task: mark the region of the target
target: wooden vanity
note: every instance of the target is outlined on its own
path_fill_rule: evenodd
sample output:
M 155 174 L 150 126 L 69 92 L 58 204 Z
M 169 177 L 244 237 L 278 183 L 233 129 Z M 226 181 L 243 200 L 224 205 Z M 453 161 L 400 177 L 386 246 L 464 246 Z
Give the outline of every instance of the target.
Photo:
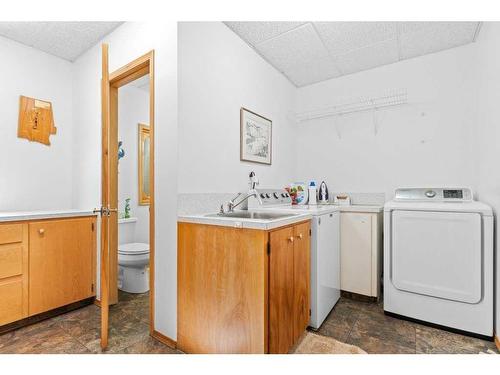
M 177 342 L 178 348 L 188 353 L 287 353 L 302 335 L 308 325 L 310 314 L 310 219 L 267 230 L 184 222 L 178 222 L 178 329 Z
M 0 326 L 2 326 L 31 317 L 95 296 L 96 219 L 92 213 L 76 212 L 33 214 L 5 217 L 0 216 Z

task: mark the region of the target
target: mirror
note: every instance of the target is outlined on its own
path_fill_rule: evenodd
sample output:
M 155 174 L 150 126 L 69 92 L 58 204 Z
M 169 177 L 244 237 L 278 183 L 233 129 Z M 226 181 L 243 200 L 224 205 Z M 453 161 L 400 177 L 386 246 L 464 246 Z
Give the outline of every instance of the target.
M 149 205 L 150 201 L 150 132 L 149 125 L 145 124 L 139 123 L 139 150 L 138 154 L 139 158 L 138 162 L 139 168 L 139 205 Z

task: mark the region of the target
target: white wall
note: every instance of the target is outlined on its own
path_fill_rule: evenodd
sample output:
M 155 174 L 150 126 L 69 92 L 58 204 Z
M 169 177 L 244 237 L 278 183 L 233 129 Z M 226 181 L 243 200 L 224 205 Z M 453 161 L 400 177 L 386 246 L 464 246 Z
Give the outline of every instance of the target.
M 4 38 L 0 37 L 0 117 L 2 122 L 0 128 L 0 169 L 1 173 L 0 188 L 0 211 L 14 210 L 71 209 L 72 184 L 71 178 L 72 156 L 72 101 L 71 64 L 66 61 Z M 20 95 L 51 101 L 58 134 L 51 135 L 49 146 L 17 137 L 19 102 Z
M 181 22 L 178 27 L 179 105 L 179 179 L 178 184 L 180 193 L 232 193 L 246 190 L 249 171 L 255 171 L 262 186 L 281 187 L 289 183 L 293 175 L 295 159 L 293 125 L 288 116 L 293 110 L 295 87 L 285 78 L 258 55 L 232 31 L 220 22 Z M 272 166 L 240 161 L 240 107 L 244 107 L 272 120 Z
M 477 157 L 475 161 L 476 177 L 478 181 L 478 198 L 492 206 L 497 215 L 500 211 L 500 125 L 500 22 L 484 23 L 476 43 L 475 60 L 477 75 L 474 93 L 476 108 L 476 121 L 472 125 L 477 143 Z M 500 258 L 498 248 L 500 241 L 500 229 L 498 216 L 496 222 L 496 268 L 497 272 L 496 281 L 496 334 L 500 339 Z
M 137 218 L 135 225 L 134 242 L 149 243 L 149 205 L 139 205 L 138 182 L 138 146 L 139 141 L 138 134 L 138 123 L 149 124 L 149 91 L 137 88 L 131 84 L 129 84 L 119 89 L 118 94 L 119 111 L 118 116 L 118 139 L 123 142 L 122 146 L 125 152 L 125 156 L 119 160 L 118 175 L 118 208 L 120 213 L 124 213 L 125 203 L 125 199 L 130 198 L 131 217 Z
M 378 132 L 375 136 L 372 113 L 346 115 L 336 119 L 330 118 L 309 121 L 298 125 L 299 131 L 297 177 L 303 180 L 315 179 L 320 181 L 325 179 L 331 191 L 364 192 L 384 192 L 387 200 L 393 197 L 394 188 L 408 186 L 474 185 L 474 151 L 471 139 L 476 125 L 472 118 L 471 89 L 474 59 L 474 45 L 465 46 L 330 80 L 298 89 L 296 107 L 298 112 L 318 109 L 352 97 L 382 94 L 387 90 L 406 88 L 410 105 L 378 112 Z M 335 125 L 336 121 L 340 135 L 339 139 Z
M 155 202 L 156 229 L 155 234 L 155 266 L 158 271 L 155 274 L 155 329 L 170 338 L 176 339 L 176 232 L 177 174 L 177 23 L 162 21 L 164 22 L 125 23 L 106 37 L 104 41 L 110 45 L 110 71 L 115 70 L 152 49 L 155 50 Z M 101 172 L 100 164 L 101 120 L 100 86 L 101 68 L 100 45 L 96 45 L 79 58 L 74 64 L 73 87 L 74 85 L 75 156 L 73 165 L 75 185 L 73 200 L 75 207 L 99 207 Z

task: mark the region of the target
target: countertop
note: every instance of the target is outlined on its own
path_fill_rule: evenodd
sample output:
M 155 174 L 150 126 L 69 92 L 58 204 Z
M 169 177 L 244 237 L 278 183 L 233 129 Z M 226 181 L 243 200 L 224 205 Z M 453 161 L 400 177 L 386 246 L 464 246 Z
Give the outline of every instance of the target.
M 265 230 L 269 230 L 292 224 L 303 221 L 312 219 L 312 215 L 308 214 L 296 214 L 283 218 L 269 220 L 225 217 L 212 217 L 214 216 L 207 217 L 206 214 L 197 214 L 193 215 L 178 215 L 178 222 L 204 224 L 240 228 Z M 213 214 L 212 212 L 207 214 Z
M 95 216 L 92 210 L 85 210 L 70 209 L 66 210 L 58 210 L 36 211 L 22 211 L 0 212 L 0 222 L 21 221 L 40 219 L 65 218 L 74 217 L 91 216 Z

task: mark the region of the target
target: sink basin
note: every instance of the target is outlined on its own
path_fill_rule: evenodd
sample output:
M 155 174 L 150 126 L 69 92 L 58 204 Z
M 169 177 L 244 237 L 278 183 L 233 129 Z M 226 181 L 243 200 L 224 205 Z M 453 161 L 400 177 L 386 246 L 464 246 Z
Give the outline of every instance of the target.
M 286 218 L 296 216 L 296 214 L 284 213 L 271 213 L 263 212 L 241 211 L 236 211 L 234 212 L 230 212 L 222 214 L 209 214 L 204 216 L 208 217 L 212 217 L 233 218 L 247 219 L 268 220 L 273 220 Z

